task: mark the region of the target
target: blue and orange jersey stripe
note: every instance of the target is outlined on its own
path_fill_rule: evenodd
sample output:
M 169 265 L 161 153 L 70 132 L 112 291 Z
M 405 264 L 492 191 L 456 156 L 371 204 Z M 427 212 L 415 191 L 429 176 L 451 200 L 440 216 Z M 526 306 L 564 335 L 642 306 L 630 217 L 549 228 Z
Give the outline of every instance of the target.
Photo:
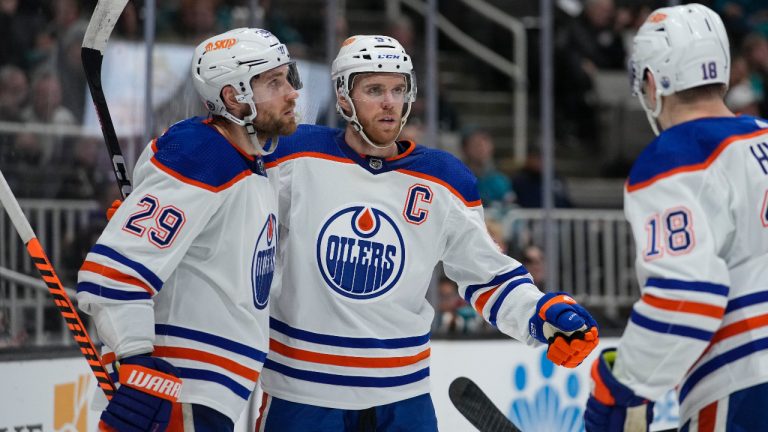
M 197 349 L 180 347 L 162 346 L 155 346 L 152 355 L 158 357 L 184 359 L 191 360 L 214 365 L 251 381 L 257 381 L 260 374 L 257 370 L 245 366 L 225 357 Z M 111 363 L 116 360 L 116 356 L 114 352 L 108 352 L 102 356 L 103 363 Z
M 478 207 L 482 205 L 480 198 L 473 200 L 468 200 L 455 188 L 449 183 L 437 177 L 423 173 L 407 169 L 396 169 L 395 171 L 411 176 L 436 183 L 441 185 L 462 201 L 467 207 Z
M 213 192 L 221 192 L 254 173 L 259 173 L 254 155 L 248 154 L 221 134 L 211 123 L 210 119 L 193 118 L 175 124 L 162 135 L 152 141 L 151 148 L 154 153 L 150 160 L 153 165 L 170 176 L 184 183 Z
M 321 159 L 348 164 L 353 164 L 354 162 L 348 158 L 321 152 L 309 151 L 304 151 L 290 154 L 269 162 L 265 164 L 266 168 L 272 168 L 284 162 L 291 160 L 302 158 L 312 158 Z
M 645 303 L 656 308 L 670 311 L 687 313 L 710 317 L 717 319 L 721 319 L 725 312 L 725 308 L 704 303 L 681 300 L 672 300 L 659 297 L 647 293 L 642 296 L 641 300 Z
M 292 359 L 308 362 L 328 365 L 361 368 L 394 368 L 412 365 L 429 358 L 430 354 L 430 348 L 425 349 L 415 355 L 405 356 L 381 357 L 368 357 L 330 354 L 301 349 L 289 346 L 274 339 L 270 339 L 270 351 Z
M 424 345 L 428 343 L 430 339 L 429 333 L 423 335 L 384 339 L 376 338 L 339 336 L 313 332 L 293 327 L 270 316 L 270 330 L 278 332 L 290 338 L 301 340 L 307 342 L 330 346 L 350 348 L 373 349 L 394 349 L 416 347 Z
M 428 378 L 430 371 L 429 366 L 408 374 L 392 376 L 367 376 L 336 374 L 300 369 L 282 364 L 272 359 L 268 359 L 264 367 L 272 370 L 288 377 L 300 380 L 325 384 L 337 385 L 354 387 L 385 388 L 409 385 Z
M 652 185 L 659 181 L 679 174 L 700 171 L 709 168 L 728 147 L 737 142 L 756 138 L 764 135 L 768 138 L 768 129 L 761 128 L 754 117 L 742 116 L 733 118 L 708 118 L 696 120 L 678 125 L 666 131 L 650 144 L 638 158 L 625 184 L 625 188 L 628 193 L 636 192 Z
M 171 176 L 184 183 L 214 192 L 219 192 L 227 189 L 244 178 L 251 174 L 251 170 L 244 170 L 222 185 L 214 186 L 192 179 L 164 165 L 155 158 L 154 157 L 150 160 L 156 167 Z
M 385 159 L 386 163 L 382 169 L 376 170 L 369 167 L 364 156 L 358 154 L 348 146 L 344 140 L 344 131 L 323 126 L 301 125 L 294 134 L 282 138 L 276 152 L 266 159 L 266 168 L 272 168 L 287 161 L 303 158 L 314 158 L 349 164 L 357 164 L 374 175 L 378 175 L 391 171 L 397 172 L 441 185 L 468 207 L 479 207 L 481 202 L 475 185 L 476 181 L 470 171 L 458 159 L 446 152 L 426 148 L 411 141 L 405 141 L 409 146 L 403 153 Z
M 135 286 L 145 290 L 149 295 L 154 295 L 155 291 L 143 281 L 140 279 L 122 272 L 116 269 L 90 261 L 86 260 L 81 267 L 80 271 L 95 273 L 118 282 Z
M 156 292 L 160 291 L 163 285 L 163 281 L 151 270 L 139 262 L 131 259 L 123 255 L 110 247 L 100 244 L 95 244 L 88 253 L 91 253 L 101 255 L 125 266 L 130 268 L 142 277 L 145 281 L 149 283 L 153 290 Z

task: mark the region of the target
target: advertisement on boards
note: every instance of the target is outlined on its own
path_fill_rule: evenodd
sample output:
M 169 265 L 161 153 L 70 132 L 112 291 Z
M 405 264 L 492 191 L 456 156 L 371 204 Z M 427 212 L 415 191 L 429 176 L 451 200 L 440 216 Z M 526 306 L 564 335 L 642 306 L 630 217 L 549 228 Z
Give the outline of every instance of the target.
M 472 341 L 433 341 L 431 356 L 432 395 L 441 432 L 466 432 L 475 430 L 453 406 L 448 396 L 449 385 L 456 377 L 465 376 L 475 381 L 501 411 L 523 431 L 550 432 L 580 432 L 584 430 L 583 419 L 584 407 L 590 391 L 589 368 L 597 353 L 593 353 L 582 365 L 573 369 L 556 367 L 547 359 L 544 347 L 531 348 L 514 341 L 501 339 Z M 96 430 L 100 413 L 90 409 L 91 401 L 99 390 L 86 362 L 78 357 L 61 359 L 14 362 L 0 362 L 0 382 L 2 386 L 2 402 L 0 406 L 0 432 L 83 432 Z M 678 421 L 676 395 L 671 391 L 655 404 L 655 420 L 652 430 L 663 430 L 676 427 Z M 234 429 L 238 432 L 252 431 L 258 410 L 259 398 L 253 400 Z M 602 338 L 600 348 L 614 347 L 619 339 Z

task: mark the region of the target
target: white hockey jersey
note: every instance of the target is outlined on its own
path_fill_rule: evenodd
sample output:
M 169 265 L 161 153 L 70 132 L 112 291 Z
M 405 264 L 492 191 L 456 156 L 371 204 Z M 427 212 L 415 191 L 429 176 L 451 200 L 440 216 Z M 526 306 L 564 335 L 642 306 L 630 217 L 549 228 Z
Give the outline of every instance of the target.
M 768 122 L 747 116 L 733 118 L 706 118 L 680 124 L 665 131 L 643 151 L 632 170 L 625 189 L 625 213 L 632 226 L 637 248 L 636 266 L 643 296 L 634 306 L 628 326 L 619 344 L 615 373 L 619 380 L 644 397 L 653 401 L 678 384 L 681 424 L 693 416 L 699 409 L 736 391 L 768 381 Z
M 78 275 L 77 296 L 81 309 L 94 316 L 99 334 L 107 346 L 121 356 L 150 351 L 179 368 L 183 384 L 179 398 L 181 402 L 202 404 L 220 411 L 236 422 L 255 386 L 268 350 L 268 298 L 274 271 L 277 239 L 276 196 L 267 178 L 262 160 L 243 153 L 202 119 L 190 119 L 176 124 L 146 148 L 135 170 L 135 190 L 120 207 L 87 257 Z M 105 355 L 107 361 L 115 355 Z
M 430 328 L 434 312 L 425 297 L 435 265 L 442 260 L 446 274 L 458 283 L 460 294 L 492 324 L 505 333 L 530 344 L 537 343 L 529 336 L 528 323 L 542 294 L 535 287 L 527 270 L 518 262 L 500 252 L 487 233 L 474 177 L 462 163 L 448 153 L 408 143 L 408 151 L 389 159 L 360 156 L 344 142 L 344 131 L 317 126 L 300 125 L 296 133 L 281 140 L 277 152 L 266 161 L 271 180 L 279 180 L 279 194 L 281 233 L 279 266 L 271 300 L 270 350 L 260 385 L 267 394 L 294 402 L 341 409 L 361 409 L 402 400 L 429 392 Z

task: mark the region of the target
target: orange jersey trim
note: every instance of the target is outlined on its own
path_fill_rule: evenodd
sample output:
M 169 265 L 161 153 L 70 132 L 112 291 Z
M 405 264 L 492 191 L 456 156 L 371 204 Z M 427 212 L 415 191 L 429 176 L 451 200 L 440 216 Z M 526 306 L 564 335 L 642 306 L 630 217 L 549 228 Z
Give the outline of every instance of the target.
M 296 348 L 288 346 L 279 342 L 274 339 L 270 339 L 270 350 L 286 357 L 298 360 L 316 363 L 339 366 L 366 368 L 390 368 L 401 367 L 411 365 L 430 357 L 430 347 L 415 355 L 385 358 L 377 357 L 364 357 L 336 355 L 315 352 Z
M 119 271 L 113 268 L 89 261 L 85 261 L 79 270 L 98 274 L 113 280 L 119 282 L 135 286 L 143 289 L 151 295 L 155 294 L 154 290 L 141 280 L 135 277 Z
M 159 169 L 169 175 L 184 183 L 204 189 L 213 192 L 220 192 L 230 187 L 241 180 L 251 175 L 251 170 L 244 170 L 227 182 L 217 187 L 209 185 L 187 177 L 167 167 L 160 162 L 153 156 L 150 161 Z
M 226 137 L 212 124 L 213 122 L 213 118 L 208 118 L 204 120 L 203 119 L 202 123 L 210 127 L 216 131 L 220 135 L 236 150 L 242 155 L 251 161 L 255 161 L 255 156 L 244 152 L 240 147 L 233 143 Z
M 475 302 L 475 308 L 480 315 L 483 316 L 483 310 L 485 306 L 489 300 L 492 295 L 497 291 L 501 284 L 500 284 L 485 292 L 478 296 Z
M 211 353 L 195 349 L 178 347 L 156 346 L 153 351 L 152 355 L 160 357 L 185 359 L 197 361 L 210 364 L 217 366 L 251 381 L 257 381 L 259 376 L 259 372 L 255 370 L 242 365 L 230 359 Z
M 481 200 L 468 201 L 454 188 L 448 183 L 436 177 L 414 171 L 409 170 L 405 169 L 398 169 L 394 171 L 396 171 L 408 175 L 430 181 L 437 183 L 445 187 L 453 194 L 457 197 L 468 207 L 477 207 L 482 205 Z
M 299 152 L 281 158 L 275 161 L 265 164 L 266 168 L 272 168 L 284 162 L 295 159 L 306 157 L 328 160 L 336 162 L 351 164 L 354 162 L 347 158 L 343 157 L 334 156 L 319 152 Z
M 715 344 L 723 340 L 743 333 L 752 330 L 768 326 L 768 314 L 765 314 L 738 321 L 721 328 L 715 332 L 710 344 L 704 352 L 705 354 Z
M 156 346 L 151 354 L 154 356 L 170 358 L 176 358 L 193 360 L 211 364 L 218 366 L 242 377 L 253 381 L 257 381 L 260 374 L 255 370 L 242 365 L 224 357 L 199 350 L 187 348 L 160 346 Z M 110 352 L 102 355 L 102 362 L 106 364 L 116 361 L 116 356 L 114 352 Z
M 711 317 L 717 319 L 722 319 L 726 308 L 703 303 L 680 300 L 671 300 L 658 297 L 648 294 L 644 294 L 642 297 L 642 301 L 647 304 L 657 308 L 671 311 L 688 313 Z
M 392 172 L 397 172 L 437 183 L 447 188 L 453 194 L 459 198 L 463 203 L 469 207 L 477 207 L 482 205 L 481 200 L 468 201 L 454 188 L 446 182 L 436 177 L 414 171 L 403 169 L 397 169 Z M 356 162 L 344 157 L 333 156 L 318 152 L 298 152 L 266 164 L 267 169 L 272 168 L 282 163 L 287 161 L 304 157 L 308 157 L 322 159 L 349 164 L 353 164 Z M 411 148 L 400 156 L 404 157 L 415 149 L 415 145 L 412 145 Z M 389 161 L 395 159 L 386 159 Z
M 416 147 L 416 145 L 413 141 L 407 140 L 403 140 L 409 144 L 409 148 L 404 152 L 395 156 L 388 158 L 384 159 L 387 161 L 395 161 L 406 157 L 412 153 Z
M 719 144 L 711 155 L 703 162 L 695 164 L 678 167 L 657 175 L 647 180 L 631 185 L 627 182 L 625 185 L 626 190 L 631 193 L 649 186 L 658 181 L 681 173 L 698 171 L 708 168 L 727 147 L 736 141 L 750 139 L 768 133 L 764 130 L 760 130 L 747 134 L 732 136 L 724 140 Z

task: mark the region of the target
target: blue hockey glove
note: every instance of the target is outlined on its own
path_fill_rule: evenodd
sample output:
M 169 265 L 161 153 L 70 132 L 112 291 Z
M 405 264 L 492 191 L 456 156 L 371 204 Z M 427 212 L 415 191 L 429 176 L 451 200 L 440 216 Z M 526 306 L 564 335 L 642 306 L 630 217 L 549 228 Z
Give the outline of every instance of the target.
M 599 343 L 597 324 L 590 314 L 572 298 L 564 293 L 547 293 L 537 303 L 536 312 L 529 322 L 530 335 L 540 341 L 548 344 L 547 359 L 558 365 L 573 368 L 579 365 L 592 351 Z
M 177 399 L 181 385 L 178 369 L 166 361 L 149 355 L 140 355 L 125 358 L 114 363 L 115 367 L 119 374 L 120 385 L 102 415 L 99 425 L 100 430 L 128 432 L 161 432 L 166 429 L 170 420 L 172 405 Z
M 637 395 L 629 388 L 618 381 L 614 376 L 612 371 L 617 353 L 615 347 L 603 351 L 598 359 L 593 363 L 591 373 L 594 386 L 587 403 L 584 417 L 585 421 L 585 428 L 587 432 L 647 431 L 653 420 L 653 403 Z

